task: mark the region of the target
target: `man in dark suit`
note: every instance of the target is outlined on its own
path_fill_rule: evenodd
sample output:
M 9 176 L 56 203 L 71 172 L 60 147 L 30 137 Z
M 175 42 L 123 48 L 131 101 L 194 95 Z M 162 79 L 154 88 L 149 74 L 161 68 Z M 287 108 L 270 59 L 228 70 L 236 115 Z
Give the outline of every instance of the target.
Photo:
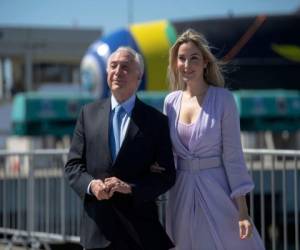
M 92 103 L 84 106 L 78 118 L 67 162 L 65 166 L 65 172 L 71 186 L 83 200 L 83 210 L 81 232 L 81 243 L 85 249 L 141 250 L 166 250 L 173 247 L 172 243 L 159 222 L 155 199 L 170 188 L 175 183 L 175 171 L 167 118 L 162 114 L 139 100 L 135 95 L 144 70 L 142 57 L 132 49 L 122 46 L 109 57 L 107 68 L 107 81 L 112 94 L 110 98 Z M 156 166 L 156 171 L 151 170 L 151 166 Z

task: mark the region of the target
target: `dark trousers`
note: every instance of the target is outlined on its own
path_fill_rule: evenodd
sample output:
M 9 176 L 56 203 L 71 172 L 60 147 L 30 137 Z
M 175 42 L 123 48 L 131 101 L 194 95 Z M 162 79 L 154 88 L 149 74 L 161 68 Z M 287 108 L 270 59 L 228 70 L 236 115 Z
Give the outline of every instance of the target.
M 135 239 L 135 236 L 132 236 L 124 226 L 124 225 L 120 223 L 119 226 L 119 231 L 115 233 L 114 237 L 111 241 L 111 243 L 108 247 L 104 248 L 90 249 L 84 249 L 87 250 L 143 250 L 144 248 L 142 247 L 137 243 L 138 239 Z
M 124 246 L 115 247 L 111 245 L 105 248 L 101 248 L 89 249 L 83 249 L 86 250 L 141 250 L 141 248 L 137 248 L 123 245 Z
M 100 248 L 86 249 L 82 249 L 85 250 L 113 250 L 113 247 L 112 249 L 110 245 L 109 247 L 104 248 Z
M 86 249 L 85 248 L 82 250 L 112 250 L 114 249 L 110 246 L 112 245 L 109 246 L 105 248 L 100 248 Z
M 118 239 L 111 243 L 108 247 L 104 248 L 88 249 L 84 249 L 87 250 L 142 250 L 142 248 L 136 244 L 134 240 L 127 236 L 123 235 L 123 236 L 118 237 Z

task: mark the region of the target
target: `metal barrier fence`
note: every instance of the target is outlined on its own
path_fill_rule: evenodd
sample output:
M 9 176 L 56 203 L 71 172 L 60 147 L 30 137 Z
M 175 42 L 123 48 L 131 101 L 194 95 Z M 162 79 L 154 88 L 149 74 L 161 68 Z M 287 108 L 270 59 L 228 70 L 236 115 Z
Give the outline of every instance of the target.
M 14 243 L 29 245 L 34 249 L 38 249 L 42 244 L 45 249 L 50 249 L 49 243 L 58 242 L 79 242 L 81 201 L 70 188 L 64 177 L 63 168 L 67 155 L 67 150 L 36 150 L 28 152 L 16 152 L 0 151 L 0 232 L 9 250 Z M 249 195 L 250 213 L 266 245 L 266 249 L 279 250 L 299 250 L 299 226 L 300 202 L 298 190 L 300 179 L 299 171 L 300 151 L 284 150 L 270 150 L 244 149 L 247 165 L 255 183 L 255 190 Z M 159 203 L 161 220 L 164 216 L 164 199 Z

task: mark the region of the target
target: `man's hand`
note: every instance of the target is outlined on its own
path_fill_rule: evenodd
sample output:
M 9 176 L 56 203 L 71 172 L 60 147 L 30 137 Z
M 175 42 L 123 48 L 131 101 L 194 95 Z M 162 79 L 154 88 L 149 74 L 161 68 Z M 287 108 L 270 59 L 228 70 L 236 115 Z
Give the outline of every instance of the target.
M 121 180 L 115 177 L 109 177 L 111 178 L 106 178 L 104 181 L 104 183 L 106 187 L 109 192 L 109 197 L 112 197 L 114 193 L 115 192 L 120 192 L 118 193 L 128 194 L 132 192 L 131 187 L 128 183 L 124 182 Z
M 102 180 L 97 179 L 92 181 L 90 186 L 90 190 L 93 194 L 98 200 L 106 200 L 110 198 L 108 190 L 106 186 L 103 182 Z

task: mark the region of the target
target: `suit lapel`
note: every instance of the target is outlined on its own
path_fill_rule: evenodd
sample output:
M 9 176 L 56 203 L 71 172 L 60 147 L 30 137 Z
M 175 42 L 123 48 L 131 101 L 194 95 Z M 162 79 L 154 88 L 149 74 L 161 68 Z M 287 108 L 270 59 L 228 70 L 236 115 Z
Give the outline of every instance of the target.
M 95 134 L 98 134 L 100 139 L 96 140 L 99 144 L 95 146 L 102 149 L 104 154 L 102 155 L 107 155 L 110 160 L 111 161 L 112 161 L 110 149 L 109 135 L 110 115 L 110 98 L 109 98 L 100 106 L 99 111 L 94 119 L 95 124 L 95 128 L 100 132 Z

